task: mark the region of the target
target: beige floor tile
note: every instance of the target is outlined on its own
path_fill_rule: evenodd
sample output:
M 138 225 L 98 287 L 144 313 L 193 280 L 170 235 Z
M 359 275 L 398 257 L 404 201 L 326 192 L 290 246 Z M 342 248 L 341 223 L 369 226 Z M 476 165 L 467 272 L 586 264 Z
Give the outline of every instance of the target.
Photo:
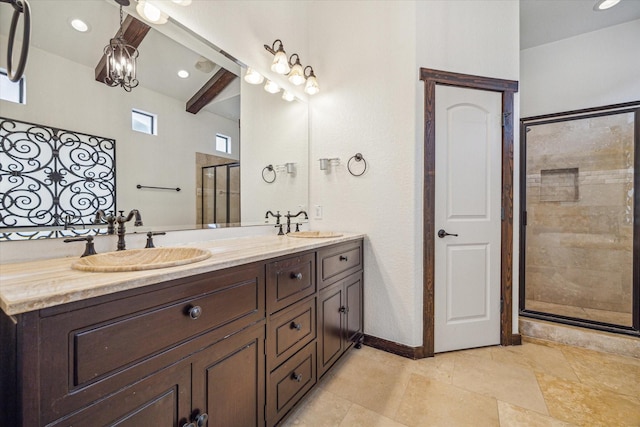
M 494 397 L 509 403 L 547 415 L 548 411 L 534 374 L 533 370 L 513 365 L 506 365 L 498 361 L 490 360 L 481 357 L 465 356 L 462 352 L 455 362 L 452 384 L 461 388 Z
M 452 427 L 463 426 L 480 426 L 487 427 L 500 425 L 498 416 L 497 403 L 495 399 L 484 395 L 468 391 L 455 386 L 414 374 L 411 378 L 401 404 L 393 419 L 408 426 Z
M 333 369 L 322 382 L 322 388 L 350 401 L 389 417 L 395 414 L 409 379 L 410 371 L 404 362 L 384 355 L 368 356 L 366 352 L 351 351 L 343 362 Z M 384 363 L 379 359 L 386 359 L 388 363 Z
M 581 426 L 598 427 L 605 427 L 640 426 L 640 399 L 575 382 L 565 380 L 544 374 L 537 374 L 538 381 L 551 415 L 555 418 Z
M 341 427 L 404 427 L 405 425 L 394 421 L 375 412 L 356 404 L 353 404 L 345 417 L 339 425 Z
M 588 385 L 601 388 L 635 397 L 640 396 L 640 359 L 633 358 L 609 354 L 586 349 L 571 347 L 567 347 L 561 350 L 565 355 L 582 383 Z
M 433 357 L 418 360 L 414 361 L 409 365 L 409 369 L 414 373 L 424 376 L 428 378 L 435 379 L 441 382 L 451 384 L 453 376 L 454 362 L 456 357 L 454 353 L 444 353 L 442 354 L 438 354 Z
M 296 410 L 285 422 L 282 427 L 298 426 L 303 427 L 333 427 L 338 426 L 345 417 L 353 404 L 349 401 L 322 389 L 318 389 L 306 397 L 301 407 Z
M 513 405 L 502 401 L 498 401 L 498 407 L 500 423 L 500 427 L 520 427 L 524 426 L 531 427 L 570 427 L 574 425 L 553 418 L 549 416 L 540 414 L 536 412 Z
M 535 372 L 545 373 L 570 380 L 579 381 L 572 367 L 560 349 L 534 343 L 526 342 L 520 346 L 498 347 L 493 350 L 492 355 L 492 360 L 508 365 L 514 365 L 533 370 Z

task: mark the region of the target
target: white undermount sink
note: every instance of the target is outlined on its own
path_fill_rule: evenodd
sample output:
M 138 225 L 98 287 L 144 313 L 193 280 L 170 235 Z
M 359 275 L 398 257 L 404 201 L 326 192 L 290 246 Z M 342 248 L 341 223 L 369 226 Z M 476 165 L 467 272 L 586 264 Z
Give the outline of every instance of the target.
M 136 271 L 165 268 L 198 262 L 207 259 L 212 255 L 210 251 L 197 248 L 187 247 L 164 247 L 160 248 L 138 249 L 111 252 L 84 257 L 78 260 L 71 265 L 73 269 L 90 272 L 117 272 Z
M 300 231 L 298 232 L 294 232 L 287 234 L 287 236 L 301 238 L 327 238 L 340 237 L 343 235 L 340 233 L 325 231 Z

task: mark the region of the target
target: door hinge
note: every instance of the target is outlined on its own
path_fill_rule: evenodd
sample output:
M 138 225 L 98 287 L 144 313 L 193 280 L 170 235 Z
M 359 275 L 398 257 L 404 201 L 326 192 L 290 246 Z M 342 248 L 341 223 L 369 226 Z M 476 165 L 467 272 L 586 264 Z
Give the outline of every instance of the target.
M 510 112 L 503 112 L 502 115 L 502 127 L 506 126 L 507 121 L 509 117 L 512 113 Z
M 504 301 L 502 298 L 500 301 L 500 312 L 501 314 L 504 310 Z
M 501 220 L 504 221 L 505 219 L 505 211 L 504 207 L 501 207 Z
M 522 214 L 522 220 L 521 218 L 522 225 L 526 226 L 527 224 L 527 219 L 528 221 L 527 215 L 527 211 L 523 211 Z

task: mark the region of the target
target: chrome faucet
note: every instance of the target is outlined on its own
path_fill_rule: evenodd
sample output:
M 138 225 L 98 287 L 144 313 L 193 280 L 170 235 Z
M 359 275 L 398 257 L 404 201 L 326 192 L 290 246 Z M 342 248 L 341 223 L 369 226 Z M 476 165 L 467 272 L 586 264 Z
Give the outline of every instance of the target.
M 274 213 L 270 210 L 266 212 L 265 219 L 268 219 L 270 215 L 275 218 L 276 218 L 276 225 L 279 225 L 280 223 L 280 219 L 282 215 L 281 215 L 278 210 L 276 214 L 272 214 Z
M 116 217 L 112 211 L 107 215 L 104 210 L 101 209 L 96 212 L 95 217 L 93 223 L 96 224 L 100 224 L 104 222 L 108 223 L 107 234 L 113 235 L 115 231 L 114 225 L 116 220 Z
M 303 214 L 305 219 L 309 220 L 308 219 L 308 215 L 303 209 L 296 214 L 292 215 L 289 210 L 285 216 L 287 219 L 287 229 L 286 233 L 290 233 L 290 230 L 291 218 L 295 218 Z
M 119 211 L 120 215 L 114 220 L 118 223 L 117 230 L 118 239 L 117 250 L 125 250 L 125 223 L 131 220 L 135 216 L 134 226 L 142 226 L 143 224 L 142 219 L 140 213 L 137 209 L 132 209 L 126 217 L 124 215 L 124 211 Z

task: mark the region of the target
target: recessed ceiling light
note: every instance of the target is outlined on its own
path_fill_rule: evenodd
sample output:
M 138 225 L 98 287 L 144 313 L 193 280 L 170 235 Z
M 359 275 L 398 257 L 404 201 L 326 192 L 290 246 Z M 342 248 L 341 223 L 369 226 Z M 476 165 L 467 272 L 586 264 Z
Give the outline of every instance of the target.
M 72 27 L 77 31 L 81 32 L 85 32 L 89 31 L 90 28 L 88 24 L 81 20 L 77 18 L 73 19 L 72 18 L 69 22 Z
M 621 1 L 619 0 L 598 0 L 594 6 L 593 9 L 595 11 L 603 11 L 608 9 L 616 5 Z
M 181 78 L 185 79 L 189 77 L 189 72 L 185 70 L 179 70 L 177 73 L 177 75 Z

